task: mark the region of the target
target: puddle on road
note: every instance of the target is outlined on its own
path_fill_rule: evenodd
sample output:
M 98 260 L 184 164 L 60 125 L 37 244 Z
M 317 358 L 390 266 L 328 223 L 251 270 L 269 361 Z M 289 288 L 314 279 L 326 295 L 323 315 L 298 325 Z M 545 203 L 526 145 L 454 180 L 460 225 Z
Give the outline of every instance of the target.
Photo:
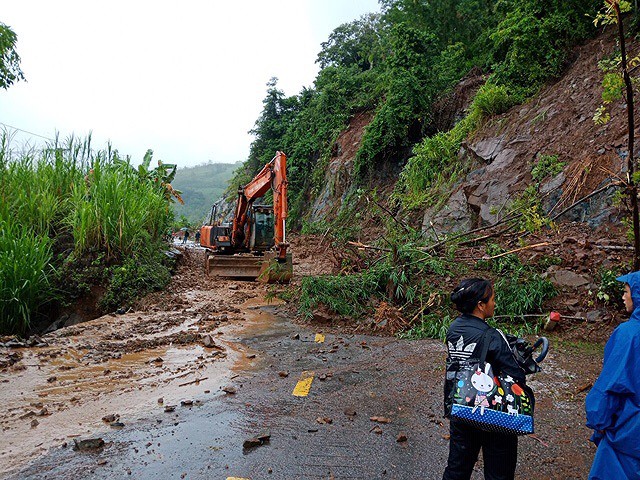
M 219 393 L 222 386 L 232 382 L 236 375 L 259 368 L 260 358 L 246 358 L 252 352 L 241 343 L 242 339 L 271 333 L 278 322 L 272 313 L 259 308 L 268 305 L 262 298 L 253 298 L 240 306 L 244 320 L 223 325 L 219 330 L 225 334 L 215 336 L 215 341 L 226 348 L 226 358 L 214 358 L 216 350 L 200 346 L 162 347 L 126 354 L 99 364 L 85 364 L 82 359 L 88 351 L 69 347 L 48 347 L 22 350 L 24 357 L 21 363 L 27 366 L 26 370 L 0 373 L 0 420 L 2 427 L 0 438 L 0 474 L 13 470 L 38 457 L 51 447 L 60 445 L 78 436 L 98 435 L 108 427 L 100 420 L 107 414 L 117 413 L 125 426 L 141 418 L 148 417 L 154 410 L 163 411 L 164 405 L 180 405 L 180 401 L 187 399 L 204 401 Z M 194 321 L 187 321 L 170 331 L 192 330 Z M 58 355 L 50 359 L 45 355 L 58 350 Z M 49 415 L 36 416 L 44 407 Z M 163 405 L 158 403 L 160 396 L 164 401 Z M 32 420 L 39 422 L 32 428 Z

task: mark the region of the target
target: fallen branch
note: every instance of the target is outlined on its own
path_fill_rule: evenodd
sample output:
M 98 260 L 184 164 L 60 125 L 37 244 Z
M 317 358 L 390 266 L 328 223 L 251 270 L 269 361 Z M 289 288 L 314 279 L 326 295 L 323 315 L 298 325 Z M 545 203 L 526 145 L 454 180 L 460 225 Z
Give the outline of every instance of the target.
M 543 446 L 548 447 L 550 446 L 542 440 L 536 435 L 535 434 L 531 434 L 527 436 L 536 440 L 542 444 Z
M 515 223 L 497 232 L 496 232 L 472 239 L 465 241 L 460 243 L 459 246 L 464 246 L 471 245 L 478 242 L 486 240 L 490 238 L 497 237 L 502 235 L 506 233 L 518 224 Z
M 633 246 L 624 246 L 604 245 L 600 245 L 594 244 L 595 247 L 607 250 L 633 250 Z
M 466 236 L 475 233 L 488 230 L 495 227 L 519 218 L 523 214 L 519 214 L 511 217 L 508 217 L 493 224 L 487 226 L 481 227 L 462 233 L 454 235 L 427 247 L 423 247 L 422 250 L 433 250 L 447 243 L 452 241 Z M 472 242 L 478 239 L 466 241 L 468 242 Z
M 491 260 L 505 256 L 514 253 L 524 250 L 543 246 L 547 246 L 551 244 L 550 242 L 543 242 L 536 244 L 523 247 L 522 247 L 489 257 L 486 256 L 482 257 L 482 260 Z
M 348 241 L 347 244 L 354 246 L 359 249 L 364 249 L 364 250 L 368 249 L 387 252 L 391 252 L 392 250 L 390 249 L 379 247 L 372 246 L 364 244 L 360 242 L 358 242 Z
M 373 203 L 374 203 L 381 209 L 386 213 L 398 224 L 405 230 L 405 232 L 409 233 L 412 231 L 411 230 L 408 226 L 398 219 L 397 219 L 395 215 L 385 207 L 378 202 L 374 200 Z M 367 196 L 366 198 L 368 202 L 369 202 L 373 201 Z
M 181 387 L 193 384 L 196 384 L 209 378 L 207 377 L 202 377 L 204 378 L 199 378 L 192 381 L 180 384 L 177 386 Z

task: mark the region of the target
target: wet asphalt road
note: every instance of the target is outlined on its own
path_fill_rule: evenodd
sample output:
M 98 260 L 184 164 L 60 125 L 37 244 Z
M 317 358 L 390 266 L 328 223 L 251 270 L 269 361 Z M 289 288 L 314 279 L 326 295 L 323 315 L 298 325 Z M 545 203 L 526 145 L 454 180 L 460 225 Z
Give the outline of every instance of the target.
M 236 395 L 219 391 L 207 394 L 193 398 L 195 406 L 187 407 L 178 405 L 174 413 L 166 413 L 160 408 L 143 418 L 123 419 L 124 428 L 95 433 L 106 441 L 106 446 L 97 452 L 77 452 L 68 447 L 55 448 L 27 468 L 6 478 L 12 479 L 229 479 L 440 479 L 448 450 L 448 423 L 441 418 L 444 346 L 434 341 L 407 342 L 391 338 L 327 334 L 323 343 L 315 343 L 316 330 L 306 329 L 278 317 L 268 316 L 268 325 L 264 321 L 238 332 L 236 340 L 251 360 L 236 366 L 227 383 L 237 389 Z M 313 378 L 307 397 L 294 396 L 293 391 L 304 372 L 312 372 Z M 244 440 L 264 433 L 270 434 L 269 443 L 250 449 L 243 449 Z M 390 423 L 379 423 L 369 420 L 372 416 L 386 417 Z M 407 442 L 397 442 L 400 433 L 407 435 Z

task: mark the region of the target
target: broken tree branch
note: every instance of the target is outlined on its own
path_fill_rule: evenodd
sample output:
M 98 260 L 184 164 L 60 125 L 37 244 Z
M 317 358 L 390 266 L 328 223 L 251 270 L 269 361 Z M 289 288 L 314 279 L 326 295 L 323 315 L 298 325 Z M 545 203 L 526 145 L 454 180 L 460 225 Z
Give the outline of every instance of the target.
M 523 215 L 518 213 L 516 216 L 508 217 L 493 224 L 487 226 L 481 227 L 462 233 L 454 235 L 427 247 L 423 247 L 422 250 L 433 250 L 442 246 L 448 242 L 464 237 L 468 235 L 482 231 L 485 231 L 508 222 L 517 219 Z M 468 240 L 471 241 L 476 241 L 474 240 Z
M 547 246 L 551 244 L 550 242 L 544 242 L 536 244 L 535 244 L 515 249 L 492 256 L 488 257 L 486 256 L 482 257 L 482 260 L 491 260 L 495 259 L 511 254 L 528 249 L 544 246 Z
M 390 249 L 363 244 L 364 243 L 358 242 L 348 241 L 347 244 L 354 246 L 359 249 L 363 249 L 364 250 L 368 249 L 372 250 L 388 252 L 389 252 L 393 251 Z
M 382 210 L 386 213 L 398 224 L 405 230 L 405 232 L 409 233 L 412 231 L 411 230 L 408 226 L 398 219 L 397 219 L 395 215 L 384 206 L 382 205 L 378 202 L 374 200 L 373 199 L 373 204 L 374 203 Z M 368 202 L 372 201 L 368 196 L 366 198 Z

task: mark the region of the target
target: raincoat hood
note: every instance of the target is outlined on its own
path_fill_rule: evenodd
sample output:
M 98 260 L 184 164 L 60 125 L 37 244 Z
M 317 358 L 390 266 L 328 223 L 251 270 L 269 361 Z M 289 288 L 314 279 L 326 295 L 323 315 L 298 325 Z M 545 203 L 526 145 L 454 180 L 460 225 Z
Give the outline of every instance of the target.
M 633 302 L 634 310 L 630 316 L 630 320 L 640 320 L 640 271 L 636 272 L 633 272 L 616 278 L 616 280 L 627 284 L 630 286 L 631 296 Z

